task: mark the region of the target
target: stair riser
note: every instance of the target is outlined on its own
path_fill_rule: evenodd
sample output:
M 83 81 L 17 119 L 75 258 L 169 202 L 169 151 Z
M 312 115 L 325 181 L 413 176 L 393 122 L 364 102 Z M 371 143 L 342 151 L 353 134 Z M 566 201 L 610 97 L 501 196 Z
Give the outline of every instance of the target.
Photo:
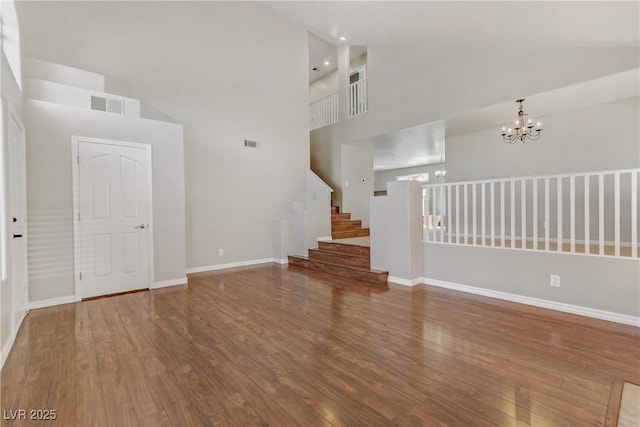
M 290 258 L 290 265 L 307 268 L 311 270 L 324 272 L 340 276 L 379 284 L 382 283 L 386 283 L 388 278 L 388 273 L 366 272 L 355 270 L 345 267 L 330 265 L 312 261 L 307 259 L 306 264 L 298 262 L 298 260 Z
M 362 221 L 359 220 L 355 221 L 348 221 L 332 222 L 332 231 L 340 231 L 347 230 L 358 229 L 362 228 L 361 222 Z
M 333 221 L 331 222 L 342 221 L 349 221 L 351 218 L 351 214 L 349 213 L 335 213 L 337 214 L 332 214 L 331 220 Z
M 366 258 L 348 255 L 341 255 L 336 253 L 324 252 L 316 250 L 309 250 L 309 260 L 322 260 L 330 262 L 347 266 L 353 266 L 370 269 L 370 262 L 369 258 Z
M 332 232 L 332 238 L 335 239 L 355 237 L 362 237 L 369 236 L 369 229 L 367 228 L 365 229 L 360 229 L 348 230 L 338 231 Z
M 337 252 L 343 254 L 369 258 L 370 256 L 370 248 L 368 247 L 353 245 L 341 244 L 332 242 L 318 241 L 319 249 L 333 252 Z

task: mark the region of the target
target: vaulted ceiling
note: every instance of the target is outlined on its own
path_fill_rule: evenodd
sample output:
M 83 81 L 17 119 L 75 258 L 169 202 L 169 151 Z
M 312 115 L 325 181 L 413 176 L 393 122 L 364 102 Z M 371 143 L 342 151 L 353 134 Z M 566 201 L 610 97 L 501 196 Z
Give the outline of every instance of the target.
M 567 2 L 548 1 L 532 2 L 508 1 L 500 2 L 430 2 L 375 1 L 334 2 L 313 1 L 309 2 L 265 2 L 260 4 L 287 17 L 312 32 L 310 47 L 310 64 L 323 62 L 331 47 L 344 43 L 364 46 L 368 48 L 396 46 L 421 54 L 450 56 L 467 52 L 471 49 L 504 51 L 523 50 L 554 50 L 596 47 L 606 48 L 631 47 L 640 48 L 640 2 L 585 1 Z M 477 111 L 466 111 L 444 120 L 376 136 L 356 143 L 373 146 L 376 170 L 438 162 L 444 151 L 444 134 L 467 131 L 501 123 L 515 110 L 514 103 L 487 107 Z M 592 87 L 595 92 L 585 97 L 584 104 L 593 103 L 593 99 L 607 98 L 607 91 L 600 90 L 601 82 L 578 88 L 566 88 L 567 95 L 561 91 L 538 96 L 528 96 L 531 106 L 536 106 L 538 115 L 553 114 L 553 100 L 558 96 L 568 96 Z M 627 80 L 615 87 L 634 86 L 632 78 Z M 574 98 L 573 108 L 580 108 L 580 98 Z M 532 57 L 532 66 L 545 66 L 536 62 Z M 311 80 L 320 77 L 310 73 Z M 330 47 L 323 51 L 321 45 Z

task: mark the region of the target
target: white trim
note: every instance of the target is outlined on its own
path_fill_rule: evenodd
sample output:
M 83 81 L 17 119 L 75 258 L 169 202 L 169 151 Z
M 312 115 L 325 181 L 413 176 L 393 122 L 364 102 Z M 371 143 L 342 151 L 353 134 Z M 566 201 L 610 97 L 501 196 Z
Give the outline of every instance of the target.
M 528 176 L 519 176 L 507 178 L 501 178 L 484 180 L 468 181 L 451 182 L 431 184 L 424 184 L 420 186 L 422 187 L 457 186 L 458 185 L 507 182 L 523 180 L 537 180 L 562 178 L 591 176 L 606 175 L 611 175 L 617 173 L 631 173 L 640 171 L 637 167 L 630 169 L 609 170 L 599 171 L 592 171 L 564 174 L 550 175 Z
M 174 286 L 187 284 L 188 283 L 188 279 L 186 276 L 181 278 L 163 281 L 153 283 L 151 287 L 148 289 L 157 289 L 161 288 Z
M 640 327 L 640 317 L 633 316 L 612 312 L 553 301 L 520 295 L 462 284 L 423 277 L 421 282 L 428 286 L 434 286 L 504 300 L 543 308 L 595 318 L 633 326 Z
M 191 274 L 203 272 L 240 267 L 262 264 L 269 263 L 277 263 L 282 264 L 284 260 L 273 258 L 265 258 L 263 259 L 259 259 L 236 262 L 221 264 L 207 266 L 188 268 L 187 270 L 187 274 Z
M 2 349 L 0 357 L 0 370 L 2 369 L 12 349 L 19 330 L 26 316 L 28 309 L 27 309 L 20 319 L 17 325 L 12 325 L 12 330 L 10 335 Z M 13 312 L 12 314 L 12 323 L 13 321 Z
M 277 264 L 283 265 L 288 264 L 288 259 L 283 259 L 273 258 L 273 262 Z
M 101 138 L 87 137 L 72 135 L 71 140 L 72 162 L 73 219 L 74 261 L 74 291 L 76 296 L 81 299 L 82 293 L 78 261 L 81 255 L 80 250 L 80 221 L 78 221 L 79 207 L 79 166 L 77 160 L 79 153 L 79 142 L 85 142 L 121 146 L 144 149 L 147 156 L 147 170 L 148 188 L 147 193 L 148 207 L 147 211 L 148 217 L 148 286 L 151 287 L 154 282 L 154 241 L 153 237 L 154 233 L 153 214 L 153 190 L 152 185 L 153 181 L 152 148 L 150 144 L 145 144 L 125 141 L 113 140 Z
M 331 241 L 333 239 L 332 236 L 320 236 L 322 237 L 317 237 L 317 241 Z
M 414 286 L 423 282 L 423 278 L 406 279 L 393 276 L 388 276 L 388 277 L 387 281 L 392 283 L 401 285 L 406 286 Z
M 5 344 L 2 348 L 2 352 L 0 358 L 0 370 L 4 367 L 4 363 L 5 363 L 12 349 L 16 339 L 17 335 L 13 330 L 10 336 L 5 343 Z
M 564 251 L 560 252 L 556 250 L 536 249 L 527 248 L 494 246 L 483 246 L 475 244 L 455 243 L 449 243 L 446 241 L 443 242 L 422 240 L 422 244 L 432 244 L 456 246 L 473 247 L 484 249 L 491 249 L 513 251 L 521 251 L 528 252 L 552 254 L 576 256 L 582 256 L 630 260 L 635 260 L 639 259 L 629 256 L 601 255 L 593 252 L 586 253 L 582 252 L 573 252 L 575 253 Z
M 29 302 L 28 307 L 29 310 L 48 307 L 79 302 L 81 299 L 75 295 L 61 297 L 55 298 L 35 301 Z

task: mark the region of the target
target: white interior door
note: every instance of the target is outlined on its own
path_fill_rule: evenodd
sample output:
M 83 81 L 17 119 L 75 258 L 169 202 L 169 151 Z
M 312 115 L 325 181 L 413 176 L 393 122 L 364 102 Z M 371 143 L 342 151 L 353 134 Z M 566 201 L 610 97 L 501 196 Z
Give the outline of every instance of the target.
M 149 288 L 150 278 L 149 229 L 150 191 L 148 155 L 150 147 L 131 144 L 97 142 L 80 139 L 77 141 L 78 165 L 77 199 L 79 238 L 79 250 L 75 252 L 78 259 L 81 297 L 84 298 Z
M 20 119 L 12 108 L 9 108 L 8 117 L 9 190 L 9 214 L 7 219 L 11 222 L 11 267 L 10 271 L 13 297 L 13 323 L 14 331 L 17 331 L 27 311 L 28 289 L 27 248 L 27 221 L 26 184 L 26 157 L 24 128 Z

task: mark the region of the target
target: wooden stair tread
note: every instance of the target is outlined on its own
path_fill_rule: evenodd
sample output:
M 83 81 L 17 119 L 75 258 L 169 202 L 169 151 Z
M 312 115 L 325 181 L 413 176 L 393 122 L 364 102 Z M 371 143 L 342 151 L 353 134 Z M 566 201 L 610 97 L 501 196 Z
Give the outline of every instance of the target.
M 388 272 L 384 271 L 367 268 L 345 265 L 333 262 L 322 260 L 315 260 L 308 257 L 296 255 L 289 255 L 290 258 L 298 258 L 307 261 L 312 262 L 316 262 L 330 265 L 338 267 L 345 267 L 353 270 L 365 272 L 369 272 L 379 274 L 388 274 Z
M 341 265 L 321 260 L 315 260 L 302 256 L 293 256 L 291 255 L 288 257 L 290 266 L 295 266 L 328 273 L 374 283 L 386 283 L 388 278 L 388 272 L 384 272 L 376 270 Z
M 356 229 L 360 229 L 362 228 L 362 224 L 361 220 L 346 220 L 344 221 L 332 221 L 331 227 L 333 232 L 334 231 L 339 231 Z
M 357 256 L 350 254 L 346 254 L 337 252 L 327 251 L 319 249 L 308 249 L 309 259 L 332 263 L 350 267 L 357 267 L 370 269 L 370 261 L 369 257 L 363 256 Z
M 370 232 L 369 228 L 355 228 L 357 229 L 341 230 L 332 231 L 332 238 L 335 239 L 353 237 L 362 237 L 369 236 Z
M 318 244 L 320 250 L 326 250 L 342 254 L 354 256 L 370 258 L 370 248 L 367 246 L 363 246 L 354 244 L 346 243 L 342 243 L 334 241 L 319 241 Z
M 328 249 L 318 248 L 314 248 L 316 249 L 309 249 L 309 251 L 320 252 L 338 256 L 345 256 L 352 257 L 356 258 L 369 259 L 370 256 L 366 254 L 359 254 L 347 253 L 335 251 Z M 356 245 L 351 245 L 354 246 Z
M 349 213 L 333 213 L 331 216 L 331 218 L 332 222 L 348 220 L 351 220 L 351 214 Z

